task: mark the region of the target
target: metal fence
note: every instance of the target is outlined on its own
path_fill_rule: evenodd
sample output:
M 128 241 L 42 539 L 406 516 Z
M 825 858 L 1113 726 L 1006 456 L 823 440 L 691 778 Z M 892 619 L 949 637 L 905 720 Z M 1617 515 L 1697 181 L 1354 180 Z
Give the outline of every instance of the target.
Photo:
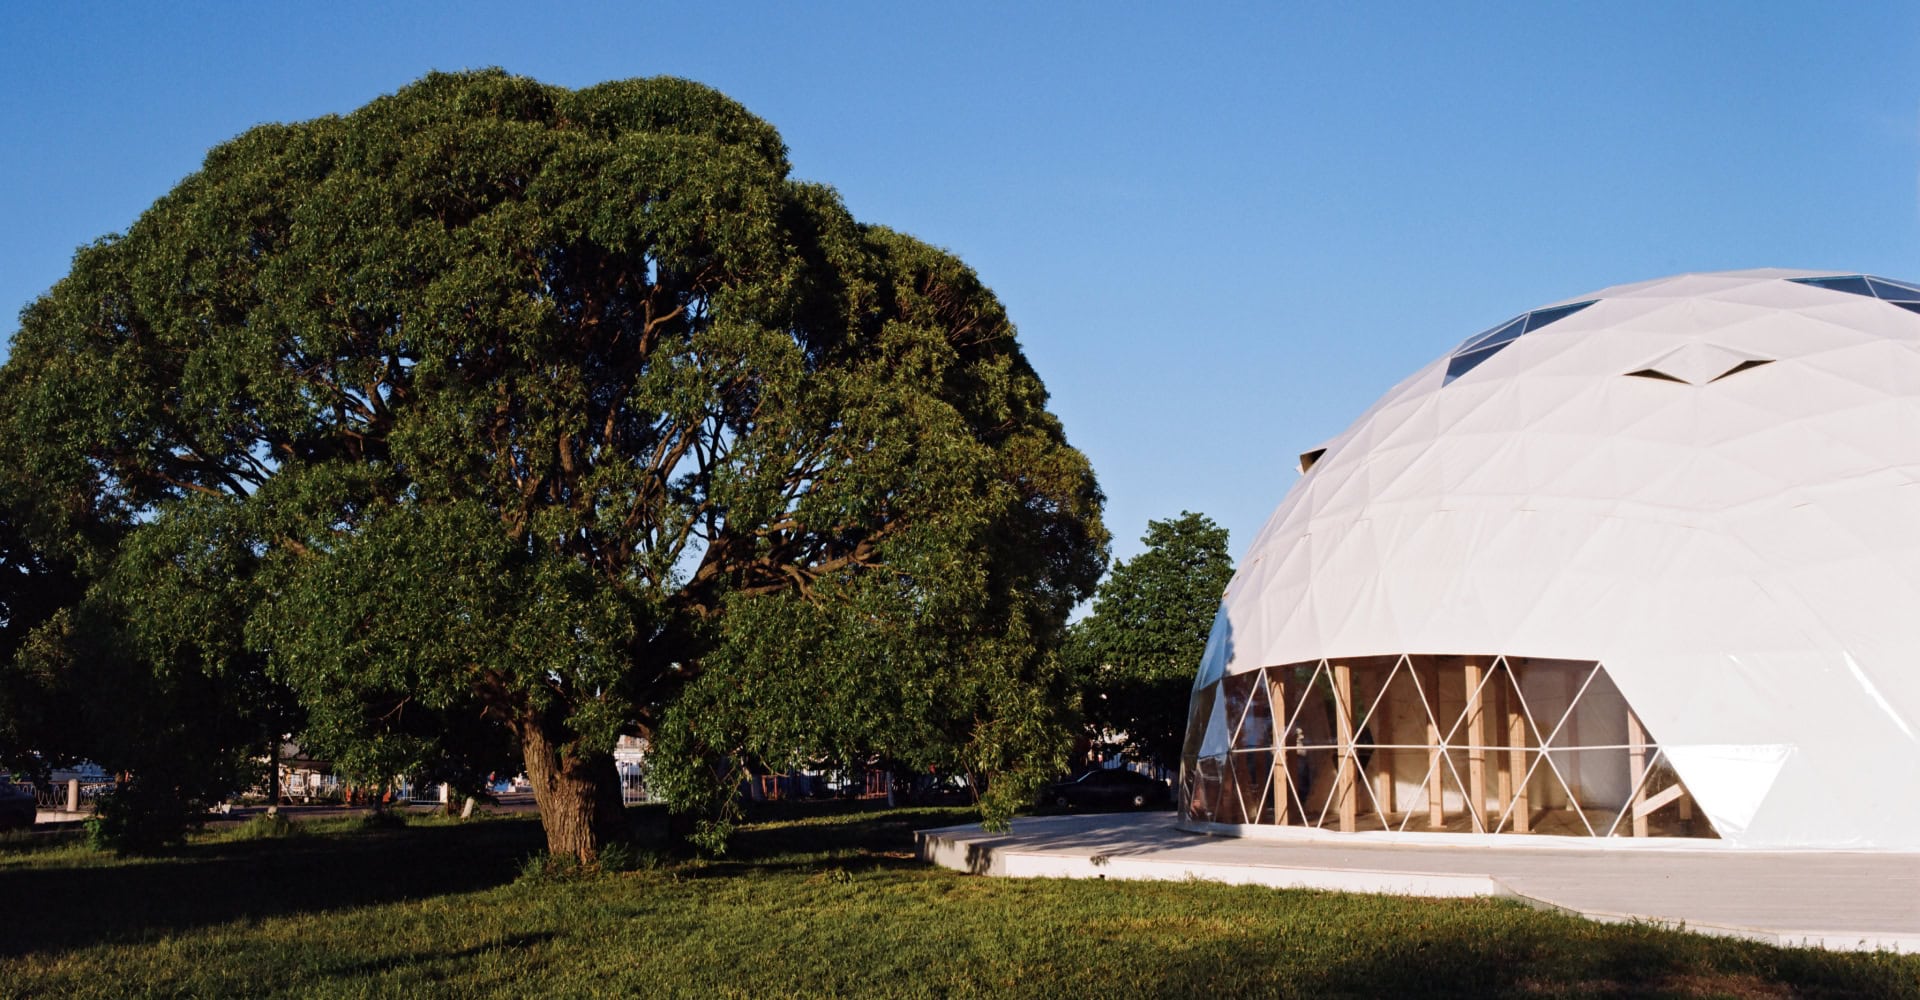
M 111 782 L 97 783 L 81 783 L 76 780 L 54 784 L 35 786 L 36 805 L 39 809 L 55 811 L 91 811 L 98 797 L 114 788 Z
M 644 766 L 621 761 L 618 767 L 621 783 L 622 804 L 629 806 L 653 801 L 646 784 L 646 775 Z

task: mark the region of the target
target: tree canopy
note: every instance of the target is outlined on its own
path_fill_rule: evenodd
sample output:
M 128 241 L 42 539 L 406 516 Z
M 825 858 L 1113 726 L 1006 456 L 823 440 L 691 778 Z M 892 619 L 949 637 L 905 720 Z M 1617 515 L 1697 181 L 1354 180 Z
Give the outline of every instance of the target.
M 1117 737 L 1124 752 L 1170 764 L 1177 759 L 1184 735 L 1188 695 L 1224 592 L 1233 572 L 1226 531 L 1204 515 L 1184 511 L 1177 519 L 1151 521 L 1142 540 L 1147 549 L 1136 557 L 1117 563 L 1099 587 L 1092 613 L 1073 625 L 1069 648 L 1079 685 L 1084 718 L 1096 741 Z
M 445 755 L 477 719 L 512 736 L 534 783 L 553 850 L 590 858 L 620 828 L 610 749 L 621 733 L 650 736 L 685 802 L 714 793 L 730 762 L 872 752 L 995 775 L 988 808 L 1003 812 L 1059 762 L 1064 679 L 1052 658 L 1068 609 L 1090 592 L 1106 558 L 1100 494 L 1087 460 L 1069 445 L 996 297 L 952 254 L 850 216 L 830 188 L 793 180 L 779 134 L 722 94 L 682 79 L 635 79 L 570 91 L 491 71 L 433 75 L 347 115 L 255 128 L 226 143 L 127 230 L 80 251 L 67 278 L 26 310 L 0 383 L 0 422 L 43 538 L 117 585 L 135 641 L 154 658 L 224 675 L 252 661 L 297 696 L 319 750 L 395 768 Z

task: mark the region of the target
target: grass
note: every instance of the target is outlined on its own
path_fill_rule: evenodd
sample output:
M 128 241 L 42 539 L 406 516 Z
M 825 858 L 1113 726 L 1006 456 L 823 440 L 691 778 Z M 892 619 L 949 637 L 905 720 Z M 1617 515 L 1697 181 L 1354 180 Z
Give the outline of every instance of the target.
M 355 821 L 303 822 L 295 832 L 212 833 L 158 858 L 122 859 L 42 838 L 0 841 L 0 997 L 33 996 L 835 996 L 1476 996 L 1920 996 L 1920 958 L 1783 949 L 1633 926 L 1599 925 L 1498 901 L 1434 901 L 1271 890 L 1213 884 L 984 879 L 927 867 L 912 859 L 911 829 L 966 821 L 963 810 L 863 810 L 765 812 L 743 829 L 728 859 L 664 864 L 645 856 L 638 870 L 587 877 L 521 877 L 542 842 L 536 821 L 519 818 L 371 826 Z

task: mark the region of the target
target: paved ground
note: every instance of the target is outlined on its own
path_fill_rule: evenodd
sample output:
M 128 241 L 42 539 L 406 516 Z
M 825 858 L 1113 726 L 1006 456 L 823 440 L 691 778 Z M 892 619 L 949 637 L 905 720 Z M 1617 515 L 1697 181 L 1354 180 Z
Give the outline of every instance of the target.
M 990 875 L 1116 878 L 1201 878 L 1278 886 L 1435 896 L 1502 895 L 1600 920 L 1644 920 L 1703 932 L 1839 949 L 1887 949 L 1920 953 L 1920 855 L 1881 853 L 1745 852 L 1725 850 L 1602 850 L 1352 844 L 1335 841 L 1247 840 L 1185 833 L 1173 827 L 1173 813 L 1020 817 L 1006 834 L 989 834 L 976 825 L 920 832 L 921 856 L 952 868 Z

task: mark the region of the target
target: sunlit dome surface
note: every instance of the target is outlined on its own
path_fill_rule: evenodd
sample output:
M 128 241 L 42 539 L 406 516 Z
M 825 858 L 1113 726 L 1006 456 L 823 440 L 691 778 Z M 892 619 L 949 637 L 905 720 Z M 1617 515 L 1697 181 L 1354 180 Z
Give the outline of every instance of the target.
M 1920 286 L 1868 276 L 1779 269 L 1674 276 L 1548 303 L 1469 338 L 1388 392 L 1342 434 L 1301 454 L 1302 476 L 1253 543 L 1226 595 L 1195 684 L 1180 794 L 1188 823 L 1225 833 L 1291 826 L 1347 831 L 1715 838 L 1728 846 L 1920 849 Z

